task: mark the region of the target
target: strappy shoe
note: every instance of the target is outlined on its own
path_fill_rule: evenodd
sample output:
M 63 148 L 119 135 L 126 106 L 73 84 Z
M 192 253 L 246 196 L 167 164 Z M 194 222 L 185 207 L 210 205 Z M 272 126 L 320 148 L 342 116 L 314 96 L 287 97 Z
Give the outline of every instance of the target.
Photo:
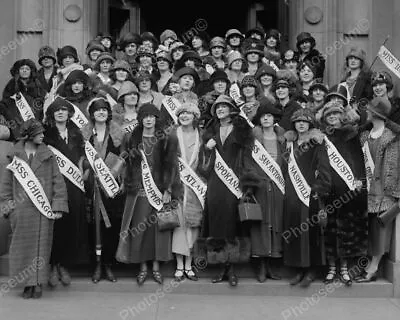
M 163 278 L 161 274 L 158 270 L 153 270 L 153 278 L 157 283 L 162 284 L 163 284 Z
M 198 277 L 195 272 L 191 269 L 185 269 L 185 274 L 186 278 L 192 281 L 198 281 Z
M 342 283 L 343 283 L 347 286 L 351 286 L 352 284 L 352 280 L 348 272 L 348 270 L 347 266 L 341 266 L 340 270 L 340 274 L 339 277 Z
M 143 284 L 145 281 L 147 277 L 147 271 L 140 271 L 138 274 L 136 279 L 139 286 L 143 285 Z
M 175 274 L 174 273 L 175 281 L 177 281 L 179 282 L 185 279 L 184 269 L 178 269 L 177 267 Z
M 357 283 L 363 283 L 372 282 L 377 280 L 377 273 L 369 273 L 365 272 L 361 277 L 356 280 Z
M 330 266 L 329 269 L 328 273 L 327 273 L 323 282 L 326 284 L 332 283 L 336 277 L 336 266 Z

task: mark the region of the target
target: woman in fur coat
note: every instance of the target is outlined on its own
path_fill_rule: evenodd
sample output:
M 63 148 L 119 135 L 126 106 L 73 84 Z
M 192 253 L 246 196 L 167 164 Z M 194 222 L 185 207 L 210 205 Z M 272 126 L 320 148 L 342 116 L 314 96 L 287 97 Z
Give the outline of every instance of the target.
M 319 215 L 319 211 L 323 206 L 330 191 L 331 185 L 331 170 L 321 131 L 313 129 L 315 120 L 311 111 L 307 109 L 301 109 L 293 113 L 291 119 L 294 131 L 285 132 L 288 144 L 288 149 L 285 155 L 288 162 L 288 168 L 284 174 L 286 185 L 284 208 L 284 230 L 283 234 L 284 242 L 284 265 L 296 268 L 296 274 L 289 284 L 294 285 L 299 283 L 303 287 L 308 287 L 315 278 L 316 267 L 325 265 L 325 250 L 323 232 L 321 225 L 323 220 Z

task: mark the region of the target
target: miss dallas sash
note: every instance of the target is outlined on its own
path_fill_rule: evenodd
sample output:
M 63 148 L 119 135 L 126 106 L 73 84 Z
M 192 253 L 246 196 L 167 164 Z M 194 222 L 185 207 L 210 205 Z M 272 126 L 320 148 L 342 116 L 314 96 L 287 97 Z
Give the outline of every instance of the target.
M 24 122 L 32 118 L 35 118 L 34 114 L 30 106 L 22 93 L 19 92 L 19 93 L 13 95 L 10 97 L 14 100 L 20 114 Z
M 297 164 L 294 156 L 293 147 L 293 142 L 290 142 L 289 147 L 290 145 L 290 154 L 288 164 L 288 171 L 290 179 L 299 199 L 303 202 L 303 204 L 309 207 L 309 202 L 311 191 L 311 189 L 306 180 L 302 174 Z
M 48 145 L 48 147 L 54 154 L 56 158 L 60 172 L 71 182 L 83 192 L 85 192 L 84 187 L 84 183 L 80 169 L 60 151 L 52 146 Z
M 216 160 L 215 158 L 214 170 L 220 179 L 226 186 L 238 199 L 242 197 L 243 194 L 239 187 L 239 180 L 235 173 L 233 171 L 225 162 L 217 150 L 215 148 Z
M 52 211 L 50 203 L 44 191 L 42 186 L 32 170 L 26 162 L 15 155 L 12 161 L 6 168 L 13 172 L 14 176 L 23 188 L 26 193 L 35 206 L 39 211 L 44 216 L 49 219 L 56 219 L 61 217 L 61 215 Z
M 141 165 L 142 177 L 142 181 L 145 192 L 150 205 L 158 211 L 162 209 L 163 205 L 163 196 L 161 192 L 156 185 L 152 176 L 150 168 L 148 164 L 147 159 L 143 150 L 140 150 L 142 157 Z
M 365 142 L 362 148 L 364 155 L 364 159 L 366 171 L 367 189 L 369 192 L 370 188 L 371 180 L 372 180 L 375 168 L 374 162 L 370 151 L 368 141 L 365 141 Z
M 188 164 L 185 160 L 186 159 L 185 148 L 183 142 L 183 135 L 182 130 L 179 126 L 177 129 L 177 134 L 181 152 L 182 157 L 178 157 L 178 163 L 180 174 L 180 178 L 183 183 L 193 190 L 200 202 L 204 209 L 205 198 L 207 189 L 207 185 L 201 180 L 191 166 L 195 161 L 198 156 L 200 142 L 199 141 L 199 133 L 196 129 L 196 134 L 194 150 Z
M 341 155 L 333 143 L 325 136 L 324 138 L 327 148 L 327 152 L 329 160 L 331 166 L 346 184 L 351 191 L 355 190 L 356 184 L 354 175 L 349 165 Z

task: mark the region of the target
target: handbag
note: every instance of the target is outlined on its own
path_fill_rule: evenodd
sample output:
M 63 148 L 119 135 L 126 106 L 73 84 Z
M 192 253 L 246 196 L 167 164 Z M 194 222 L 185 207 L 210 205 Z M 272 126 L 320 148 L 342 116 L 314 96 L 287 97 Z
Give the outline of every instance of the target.
M 261 221 L 262 219 L 262 212 L 260 204 L 257 201 L 254 196 L 253 194 L 252 196 L 248 197 L 243 197 L 240 201 L 238 207 L 239 214 L 240 220 L 241 222 L 250 220 L 253 221 Z M 250 202 L 251 198 L 255 201 L 254 202 Z
M 164 204 L 164 206 L 157 213 L 157 219 L 158 229 L 159 231 L 163 231 L 172 230 L 180 226 L 179 218 L 178 214 L 178 210 L 181 210 L 181 206 L 178 204 L 174 204 L 168 203 L 170 204 Z

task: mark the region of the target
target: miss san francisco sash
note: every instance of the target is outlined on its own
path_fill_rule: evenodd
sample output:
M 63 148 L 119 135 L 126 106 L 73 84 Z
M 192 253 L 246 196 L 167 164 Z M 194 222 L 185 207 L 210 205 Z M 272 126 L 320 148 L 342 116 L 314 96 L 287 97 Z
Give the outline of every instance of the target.
M 175 98 L 171 96 L 166 96 L 162 101 L 162 103 L 176 124 L 178 123 L 176 114 L 176 110 L 181 106 L 181 103 Z
M 298 197 L 308 208 L 309 206 L 309 202 L 311 191 L 311 189 L 306 180 L 302 174 L 297 164 L 294 155 L 293 148 L 293 144 L 291 141 L 290 146 L 290 154 L 288 164 L 288 171 L 290 179 Z
M 217 150 L 215 150 L 216 156 L 214 167 L 214 170 L 220 179 L 226 186 L 238 199 L 242 197 L 242 192 L 239 187 L 239 180 L 235 173 L 233 171 L 225 162 Z
M 156 185 L 152 176 L 150 168 L 148 164 L 147 159 L 143 150 L 140 150 L 140 151 L 142 155 L 141 167 L 142 175 L 142 181 L 145 192 L 148 200 L 151 206 L 158 210 L 158 211 L 162 209 L 163 205 L 163 200 L 162 198 L 163 196 L 161 192 Z
M 366 167 L 367 188 L 369 192 L 370 189 L 371 181 L 372 181 L 375 168 L 374 162 L 370 151 L 368 141 L 366 141 L 363 146 L 362 148 L 364 155 L 365 169 Z
M 281 170 L 278 164 L 265 149 L 261 143 L 256 139 L 254 145 L 252 152 L 252 156 L 255 161 L 268 176 L 276 185 L 283 194 L 285 194 L 285 181 L 282 174 Z
M 22 93 L 19 92 L 19 93 L 12 95 L 11 97 L 15 102 L 19 112 L 24 122 L 32 118 L 35 118 L 34 114 L 30 106 L 25 98 Z
M 12 171 L 15 177 L 22 187 L 32 202 L 42 215 L 49 219 L 56 219 L 61 217 L 60 214 L 55 213 L 52 211 L 50 203 L 44 191 L 42 186 L 32 170 L 28 164 L 23 160 L 16 156 L 15 155 L 12 161 L 6 168 Z
M 85 192 L 84 187 L 84 183 L 80 169 L 69 159 L 61 152 L 57 149 L 52 146 L 49 145 L 48 147 L 55 155 L 58 165 L 60 172 L 71 182 L 83 192 Z

